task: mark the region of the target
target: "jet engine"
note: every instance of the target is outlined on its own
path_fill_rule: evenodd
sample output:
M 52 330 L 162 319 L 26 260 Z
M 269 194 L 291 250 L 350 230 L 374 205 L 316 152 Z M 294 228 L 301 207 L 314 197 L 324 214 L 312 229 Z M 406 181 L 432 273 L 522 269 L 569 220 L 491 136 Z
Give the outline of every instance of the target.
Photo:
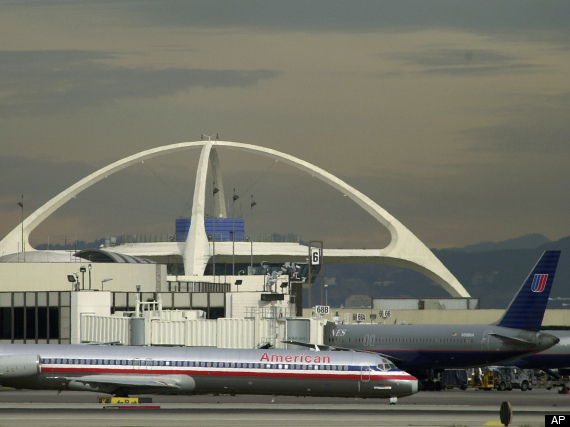
M 41 371 L 40 355 L 28 354 L 26 355 L 12 355 L 0 356 L 0 382 L 6 378 L 20 378 L 27 377 L 39 374 Z

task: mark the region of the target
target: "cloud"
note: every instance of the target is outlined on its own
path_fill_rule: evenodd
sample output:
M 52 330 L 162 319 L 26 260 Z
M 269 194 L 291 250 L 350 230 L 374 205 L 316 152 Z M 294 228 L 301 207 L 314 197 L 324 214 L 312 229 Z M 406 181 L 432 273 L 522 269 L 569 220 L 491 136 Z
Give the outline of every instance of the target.
M 86 164 L 79 161 L 69 162 L 59 162 L 36 158 L 28 158 L 21 156 L 10 156 L 0 155 L 0 182 L 10 182 L 10 185 L 0 185 L 0 207 L 8 206 L 10 210 L 15 209 L 13 200 L 21 194 L 27 197 L 31 196 L 35 199 L 51 197 L 92 171 L 92 166 Z
M 394 59 L 401 61 L 409 65 L 419 65 L 422 69 L 415 72 L 420 73 L 448 75 L 458 76 L 462 75 L 467 76 L 484 76 L 516 73 L 533 72 L 539 72 L 543 67 L 535 64 L 525 63 L 521 63 L 519 58 L 490 50 L 462 49 L 436 49 L 428 52 L 404 54 L 400 53 L 392 55 Z
M 111 53 L 70 50 L 57 50 L 55 51 L 0 51 L 0 79 L 2 83 L 0 90 L 0 113 L 4 115 L 19 114 L 42 113 L 46 114 L 107 105 L 122 99 L 147 98 L 157 98 L 161 96 L 171 96 L 195 87 L 209 88 L 232 87 L 244 88 L 257 85 L 260 81 L 276 77 L 279 73 L 271 70 L 220 70 L 181 68 L 151 69 L 121 67 L 102 63 L 103 60 L 113 59 L 116 55 Z
M 513 101 L 510 107 L 503 109 L 508 115 L 517 119 L 505 120 L 505 123 L 467 128 L 457 132 L 458 138 L 467 141 L 466 149 L 472 153 L 477 152 L 505 155 L 517 154 L 518 158 L 525 155 L 530 156 L 538 155 L 542 157 L 546 155 L 552 156 L 551 161 L 567 156 L 570 150 L 568 139 L 570 128 L 567 118 L 570 108 L 570 96 L 569 92 L 549 94 L 538 93 L 518 95 L 510 94 Z M 552 163 L 547 169 L 552 169 Z
M 534 154 L 538 153 L 543 154 L 559 154 L 568 153 L 568 133 L 569 129 L 557 129 L 551 128 L 538 124 L 508 123 L 508 124 L 474 128 L 460 132 L 474 142 L 469 144 L 469 150 L 473 151 L 477 151 L 501 153 Z
M 570 15 L 570 3 L 563 0 L 550 1 L 548 8 L 541 2 L 526 2 L 522 4 L 519 0 L 460 2 L 453 0 L 437 0 L 426 2 L 399 0 L 361 0 L 357 1 L 337 0 L 318 0 L 309 2 L 302 0 L 279 1 L 275 0 L 251 0 L 239 2 L 229 2 L 221 0 L 211 0 L 205 3 L 182 0 L 169 1 L 167 8 L 163 2 L 132 0 L 122 2 L 124 8 L 132 19 L 142 20 L 150 24 L 167 26 L 218 27 L 247 27 L 270 31 L 278 30 L 340 31 L 368 31 L 413 29 L 433 27 L 464 28 L 474 31 L 509 31 L 524 32 L 541 29 L 568 31 L 566 16 Z
M 123 24 L 168 27 L 215 28 L 249 28 L 264 31 L 352 32 L 357 31 L 406 31 L 438 27 L 459 28 L 474 32 L 515 33 L 526 34 L 530 31 L 568 31 L 567 18 L 570 14 L 570 3 L 566 0 L 550 0 L 546 7 L 543 2 L 533 1 L 522 3 L 518 0 L 483 0 L 467 2 L 459 2 L 455 0 L 434 0 L 427 2 L 404 0 L 314 0 L 308 2 L 304 0 L 246 0 L 238 2 L 230 2 L 223 0 L 196 1 L 180 0 L 159 1 L 153 0 L 84 0 L 80 2 L 71 2 L 67 0 L 19 0 L 15 1 L 4 1 L 6 7 L 17 9 L 59 8 L 63 10 L 71 6 L 85 13 L 104 10 L 111 11 L 114 20 L 123 19 Z

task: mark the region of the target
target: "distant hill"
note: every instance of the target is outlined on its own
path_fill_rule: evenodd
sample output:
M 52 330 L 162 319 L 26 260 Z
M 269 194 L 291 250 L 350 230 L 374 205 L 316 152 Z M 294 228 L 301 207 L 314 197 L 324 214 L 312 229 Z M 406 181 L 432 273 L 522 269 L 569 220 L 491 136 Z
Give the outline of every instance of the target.
M 520 237 L 500 242 L 482 242 L 477 244 L 466 246 L 462 248 L 455 248 L 453 249 L 468 253 L 487 252 L 500 250 L 517 249 L 531 249 L 539 247 L 550 242 L 548 238 L 541 234 L 530 234 Z
M 453 274 L 472 296 L 480 298 L 482 309 L 506 308 L 543 252 L 548 249 L 558 249 L 562 251 L 551 296 L 552 300 L 549 304 L 549 308 L 570 308 L 561 304 L 570 304 L 570 236 L 555 242 L 548 241 L 533 248 L 500 248 L 517 243 L 525 244 L 533 239 L 524 237 L 506 242 L 488 243 L 489 251 L 475 251 L 459 249 L 458 248 L 432 251 Z M 424 276 L 410 270 L 395 267 L 378 265 L 326 265 L 325 258 L 324 276 L 329 283 L 334 281 L 335 285 L 328 287 L 328 303 L 338 308 L 352 294 L 370 295 L 372 297 L 448 297 L 449 294 Z M 313 287 L 312 302 L 320 301 L 320 284 L 318 280 Z M 545 241 L 537 237 L 535 241 Z

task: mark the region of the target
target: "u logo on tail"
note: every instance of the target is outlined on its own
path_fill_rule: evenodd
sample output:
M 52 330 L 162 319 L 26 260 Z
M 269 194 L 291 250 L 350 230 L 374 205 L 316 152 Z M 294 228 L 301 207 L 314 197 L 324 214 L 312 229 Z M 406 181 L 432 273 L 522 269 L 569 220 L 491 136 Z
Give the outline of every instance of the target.
M 540 293 L 544 291 L 548 278 L 548 274 L 535 274 L 533 280 L 531 287 L 532 292 Z

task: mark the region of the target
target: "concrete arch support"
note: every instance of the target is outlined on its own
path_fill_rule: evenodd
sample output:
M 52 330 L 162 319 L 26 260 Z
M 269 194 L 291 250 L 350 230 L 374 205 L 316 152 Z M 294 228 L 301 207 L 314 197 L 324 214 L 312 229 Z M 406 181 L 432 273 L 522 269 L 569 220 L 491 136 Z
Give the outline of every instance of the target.
M 206 182 L 209 162 L 212 149 L 212 144 L 209 140 L 204 146 L 201 153 L 197 170 L 192 209 L 191 223 L 183 253 L 183 257 L 186 275 L 194 275 L 203 274 L 209 258 L 209 245 L 204 224 Z
M 252 152 L 282 161 L 315 177 L 343 193 L 389 230 L 391 237 L 391 243 L 379 252 L 382 264 L 397 266 L 414 270 L 426 276 L 441 286 L 453 296 L 464 297 L 469 297 L 470 295 L 455 277 L 427 247 L 409 230 L 395 218 L 368 197 L 333 175 L 316 166 L 295 157 L 270 149 L 258 146 L 238 143 L 215 141 L 215 145 L 243 151 Z M 326 256 L 326 249 L 323 255 Z
M 212 160 L 215 178 L 221 187 L 221 176 L 219 172 L 216 148 L 222 148 L 254 153 L 284 162 L 321 180 L 347 196 L 390 231 L 391 241 L 386 248 L 379 250 L 380 263 L 408 268 L 420 272 L 441 286 L 453 296 L 469 297 L 468 293 L 452 274 L 418 238 L 395 218 L 368 197 L 333 175 L 301 159 L 267 148 L 242 143 L 219 141 L 198 141 L 181 143 L 150 149 L 118 161 L 95 172 L 64 191 L 49 201 L 23 221 L 24 239 L 27 243 L 30 232 L 53 212 L 77 194 L 109 175 L 145 159 L 193 148 L 204 147 L 201 154 L 194 196 L 193 216 L 189 237 L 183 251 L 186 274 L 201 274 L 207 260 L 209 250 L 203 223 L 207 167 L 208 163 Z M 20 225 L 7 235 L 0 243 L 0 254 L 13 253 L 8 248 L 16 248 L 20 239 Z M 220 198 L 217 204 L 221 206 L 224 198 Z

